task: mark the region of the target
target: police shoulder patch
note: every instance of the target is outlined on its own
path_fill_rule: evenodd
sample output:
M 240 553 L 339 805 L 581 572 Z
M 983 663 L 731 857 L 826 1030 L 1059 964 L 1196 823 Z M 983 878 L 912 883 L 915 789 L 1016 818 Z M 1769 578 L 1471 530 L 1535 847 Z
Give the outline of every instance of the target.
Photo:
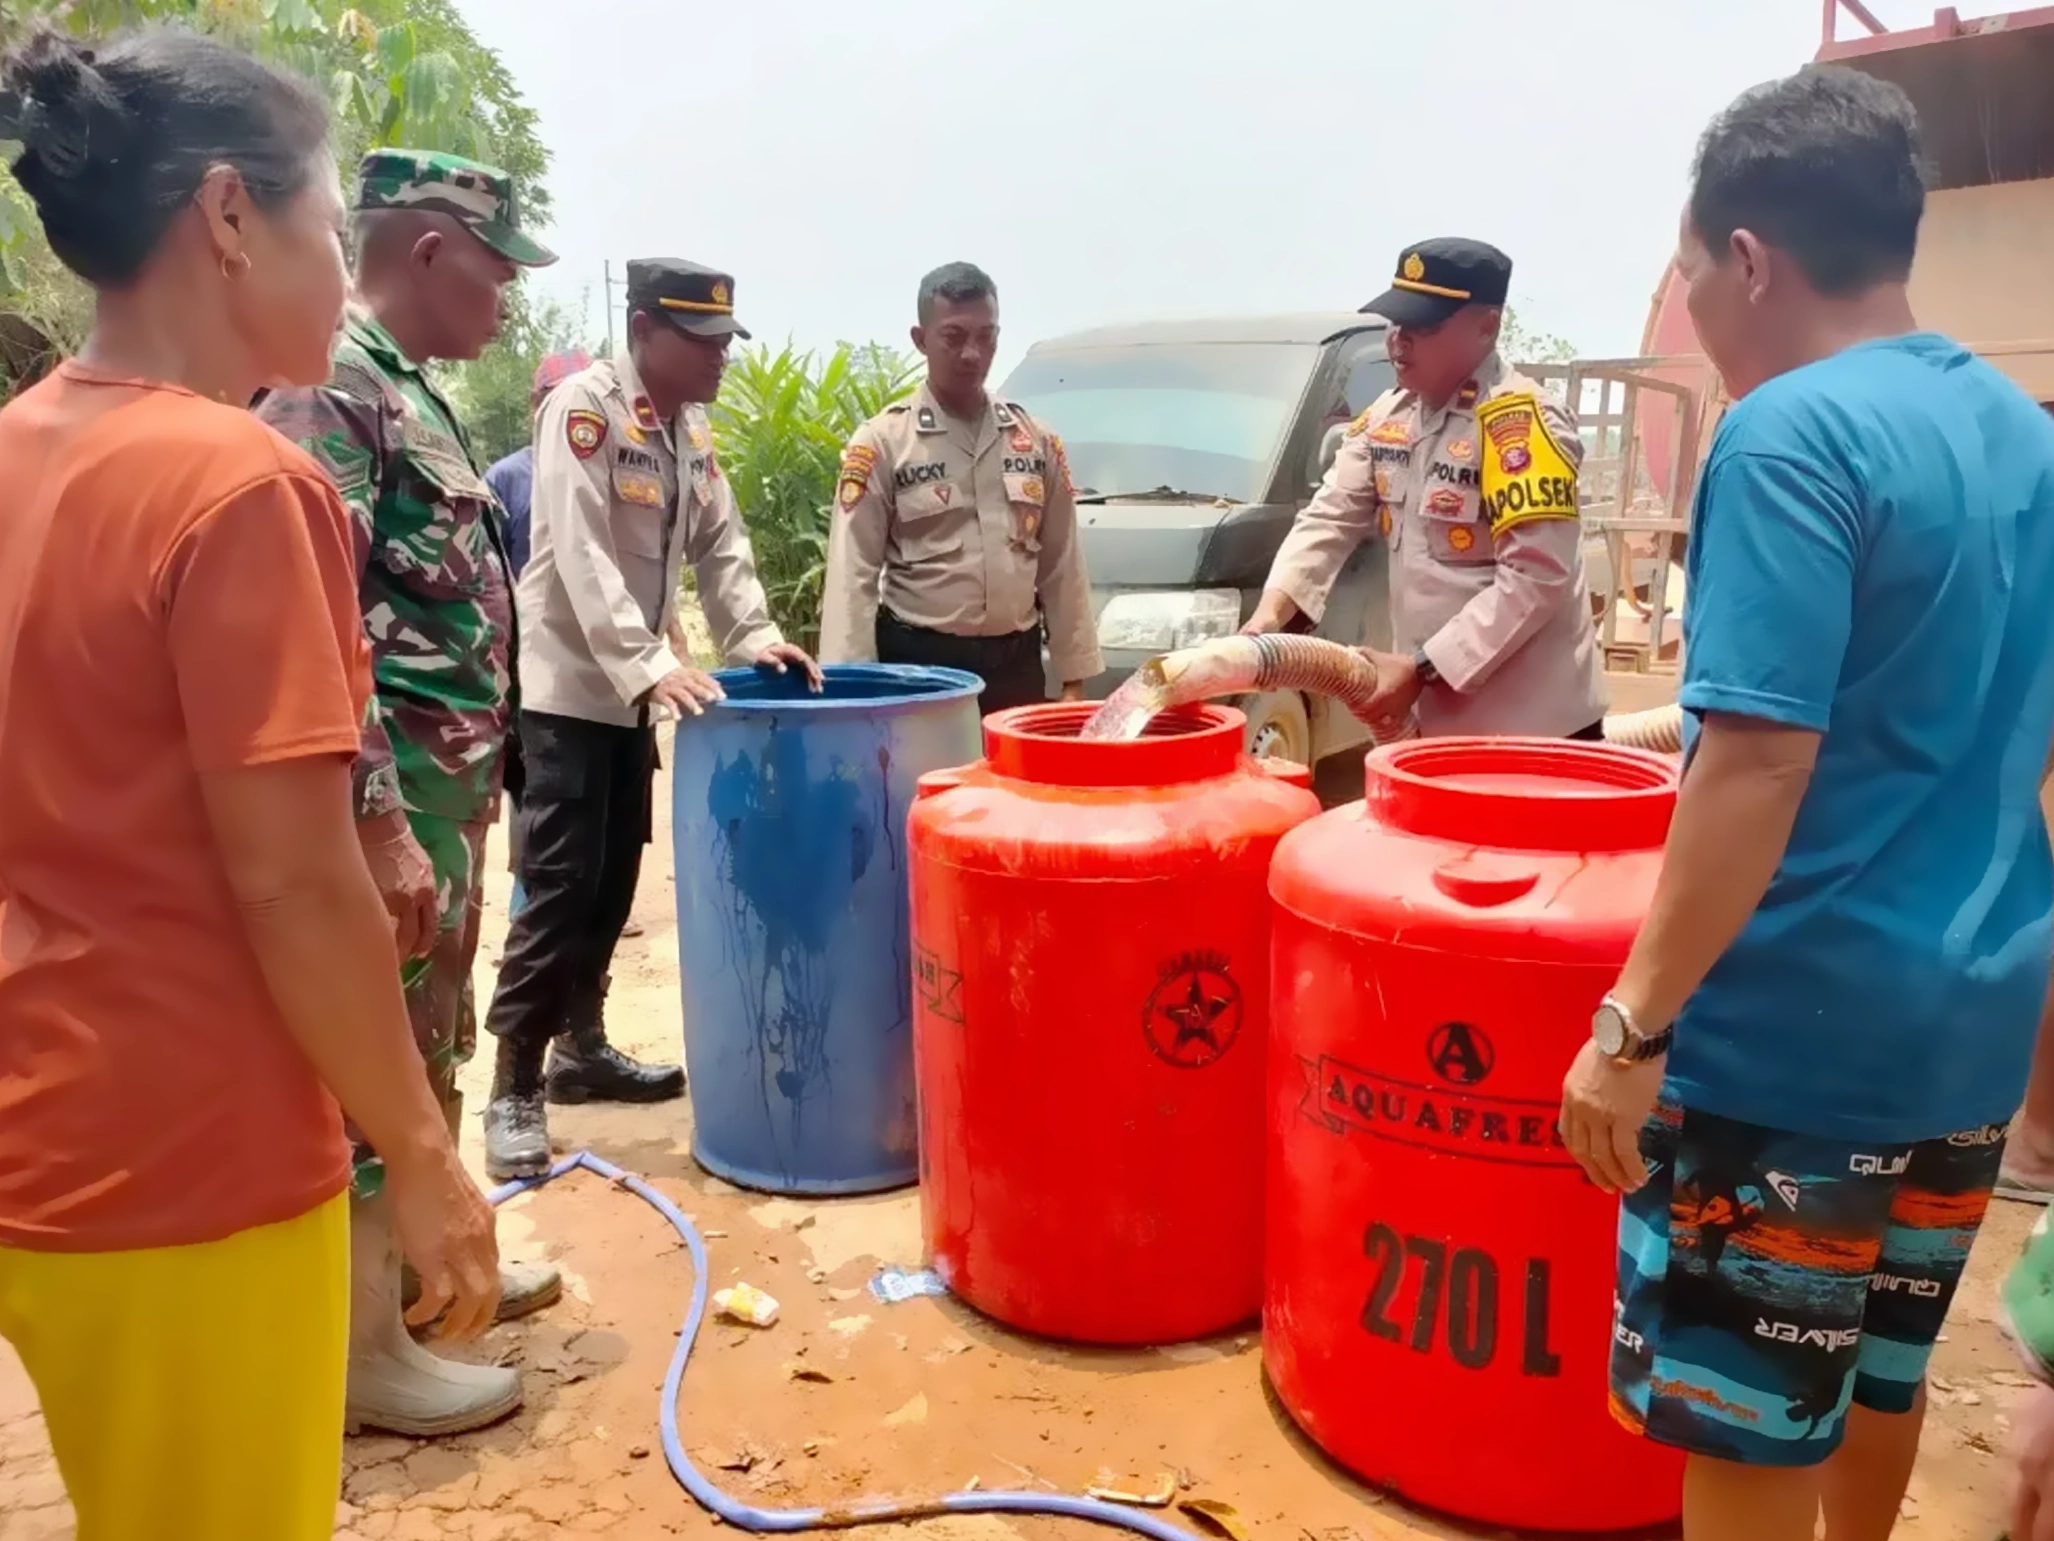
M 1051 431 L 1048 436 L 1048 450 L 1057 470 L 1065 495 L 1074 498 L 1076 490 L 1064 443 L 1059 433 Z
M 604 444 L 607 434 L 607 421 L 602 413 L 577 407 L 566 414 L 566 439 L 573 453 L 580 461 L 590 459 Z
M 863 496 L 867 490 L 878 460 L 878 452 L 873 446 L 860 443 L 851 443 L 846 448 L 839 468 L 836 499 L 838 506 L 845 510 L 853 507 Z
M 1495 535 L 1534 520 L 1574 520 L 1579 518 L 1576 465 L 1555 439 L 1534 393 L 1517 391 L 1479 403 L 1474 410 L 1482 438 L 1481 480 L 1483 511 Z

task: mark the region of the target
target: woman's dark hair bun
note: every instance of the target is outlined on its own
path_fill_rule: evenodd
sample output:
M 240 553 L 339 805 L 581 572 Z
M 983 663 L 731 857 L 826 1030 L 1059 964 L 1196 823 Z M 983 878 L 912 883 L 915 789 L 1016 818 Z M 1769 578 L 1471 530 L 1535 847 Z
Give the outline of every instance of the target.
M 129 117 L 118 96 L 96 68 L 94 51 L 53 30 L 40 29 L 0 67 L 0 82 L 19 100 L 13 134 L 53 177 L 65 178 L 79 175 L 93 158 L 118 159 L 129 133 Z
M 230 165 L 259 207 L 274 209 L 303 189 L 327 134 L 327 105 L 307 83 L 211 37 L 172 24 L 124 34 L 95 49 L 45 25 L 0 59 L 0 135 L 23 146 L 12 166 L 18 183 L 34 202 L 52 250 L 71 270 L 96 287 L 119 287 L 133 281 L 213 167 Z

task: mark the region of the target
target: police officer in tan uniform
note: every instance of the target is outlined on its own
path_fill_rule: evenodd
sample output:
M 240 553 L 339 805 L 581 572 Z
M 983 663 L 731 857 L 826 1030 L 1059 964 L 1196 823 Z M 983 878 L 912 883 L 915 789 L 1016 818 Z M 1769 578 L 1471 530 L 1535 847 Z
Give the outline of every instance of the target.
M 1101 670 L 1069 474 L 1060 439 L 1016 404 L 991 400 L 985 389 L 998 338 L 996 288 L 984 273 L 969 264 L 951 264 L 922 280 L 912 341 L 929 366 L 924 387 L 857 430 L 843 457 L 829 542 L 821 640 L 823 661 L 872 661 L 960 668 L 985 680 L 980 708 L 984 713 L 1047 699 L 1042 652 L 1043 635 L 1065 699 L 1081 699 L 1082 683 Z
M 1430 736 L 1474 734 L 1599 738 L 1605 704 L 1594 629 L 1583 575 L 1577 477 L 1583 450 L 1571 411 L 1501 359 L 1496 346 L 1513 265 L 1503 252 L 1478 241 L 1440 238 L 1402 252 L 1391 289 L 1363 309 L 1389 320 L 1388 347 L 1399 383 L 1352 422 L 1326 479 L 1279 549 L 1249 632 L 1281 630 L 1302 615 L 1317 623 L 1339 570 L 1361 540 L 1379 535 L 1389 543 L 1394 652 L 1372 654 L 1382 680 L 1378 710 L 1416 713 L 1421 732 Z
M 519 874 L 528 902 L 512 920 L 487 1026 L 500 1040 L 486 1123 L 487 1168 L 498 1181 L 537 1174 L 551 1163 L 543 1101 L 658 1101 L 683 1093 L 681 1069 L 638 1064 L 606 1043 L 601 1016 L 609 963 L 635 896 L 643 846 L 650 839 L 652 782 L 657 752 L 652 710 L 692 716 L 723 695 L 719 683 L 680 654 L 675 607 L 681 564 L 691 562 L 713 638 L 730 664 L 802 669 L 817 689 L 818 669 L 773 623 L 733 493 L 715 458 L 704 405 L 717 395 L 731 338 L 749 336 L 734 319 L 732 277 L 685 261 L 638 261 L 627 264 L 629 343 L 625 354 L 572 375 L 547 396 L 536 429 L 530 557 L 517 586 L 523 701 L 518 725 L 527 779 L 516 813 Z

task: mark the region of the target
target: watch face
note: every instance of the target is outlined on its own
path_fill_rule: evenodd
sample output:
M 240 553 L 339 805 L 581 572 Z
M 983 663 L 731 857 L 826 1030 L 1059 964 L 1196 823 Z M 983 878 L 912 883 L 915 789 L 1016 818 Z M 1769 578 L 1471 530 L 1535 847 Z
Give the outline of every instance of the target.
M 1607 1002 L 1598 1009 L 1593 1022 L 1593 1039 L 1598 1050 L 1603 1055 L 1615 1058 L 1624 1052 L 1628 1034 L 1624 1015 Z

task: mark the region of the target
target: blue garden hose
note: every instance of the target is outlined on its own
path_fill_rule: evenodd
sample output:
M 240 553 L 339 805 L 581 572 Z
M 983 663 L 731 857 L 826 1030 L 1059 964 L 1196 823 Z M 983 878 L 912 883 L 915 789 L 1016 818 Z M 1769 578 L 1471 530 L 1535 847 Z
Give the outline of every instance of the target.
M 677 1409 L 684 1372 L 704 1316 L 708 1295 L 709 1264 L 703 1239 L 686 1214 L 645 1180 L 586 1150 L 557 1163 L 546 1175 L 505 1184 L 488 1195 L 493 1206 L 583 1168 L 641 1197 L 668 1220 L 689 1249 L 695 1276 L 690 1305 L 662 1386 L 659 1428 L 666 1461 L 677 1481 L 698 1504 L 730 1525 L 752 1533 L 779 1534 L 909 1521 L 946 1514 L 1021 1513 L 1073 1518 L 1123 1529 L 1159 1541 L 1198 1541 L 1190 1532 L 1146 1513 L 1114 1503 L 1085 1497 L 1022 1491 L 963 1491 L 928 1500 L 877 1501 L 836 1508 L 768 1509 L 740 1502 L 707 1479 L 689 1459 L 680 1437 Z

